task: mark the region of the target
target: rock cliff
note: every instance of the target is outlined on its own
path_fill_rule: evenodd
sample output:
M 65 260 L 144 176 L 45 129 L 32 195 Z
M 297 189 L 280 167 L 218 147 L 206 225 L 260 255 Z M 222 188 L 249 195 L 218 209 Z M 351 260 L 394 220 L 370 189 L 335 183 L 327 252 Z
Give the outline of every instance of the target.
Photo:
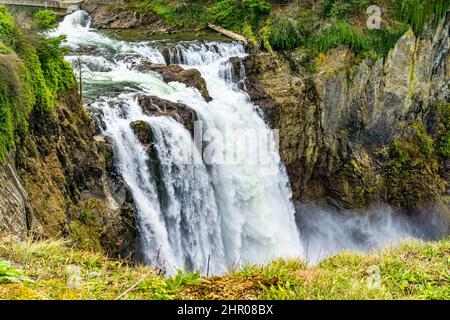
M 74 91 L 59 95 L 57 112 L 50 114 L 36 111 L 31 115 L 28 133 L 19 138 L 8 162 L 0 168 L 1 199 L 0 204 L 0 225 L 4 231 L 25 237 L 29 231 L 39 236 L 50 237 L 68 236 L 79 246 L 91 249 L 100 250 L 113 256 L 127 256 L 133 252 L 135 239 L 134 208 L 131 195 L 114 168 L 112 146 L 102 137 L 95 135 L 96 130 L 93 122 L 82 106 L 77 93 Z
M 295 200 L 325 202 L 339 208 L 362 208 L 377 202 L 386 202 L 398 208 L 412 210 L 437 202 L 448 208 L 448 155 L 439 151 L 440 141 L 448 128 L 449 82 L 450 12 L 436 31 L 430 29 L 418 38 L 409 30 L 398 42 L 385 59 L 374 60 L 357 58 L 347 49 L 339 48 L 320 55 L 312 62 L 313 68 L 309 67 L 308 54 L 303 50 L 272 54 L 259 52 L 250 54 L 244 62 L 247 73 L 245 86 L 251 98 L 265 113 L 272 127 L 280 130 L 280 152 L 287 167 Z

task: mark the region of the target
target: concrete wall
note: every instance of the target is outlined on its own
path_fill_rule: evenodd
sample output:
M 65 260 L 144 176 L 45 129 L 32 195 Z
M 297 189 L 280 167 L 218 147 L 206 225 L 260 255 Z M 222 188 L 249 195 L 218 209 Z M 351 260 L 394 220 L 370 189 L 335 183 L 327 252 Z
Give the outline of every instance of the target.
M 60 8 L 60 1 L 56 0 L 49 0 L 45 1 L 41 0 L 0 0 L 0 4 L 15 5 L 16 5 L 39 7 Z

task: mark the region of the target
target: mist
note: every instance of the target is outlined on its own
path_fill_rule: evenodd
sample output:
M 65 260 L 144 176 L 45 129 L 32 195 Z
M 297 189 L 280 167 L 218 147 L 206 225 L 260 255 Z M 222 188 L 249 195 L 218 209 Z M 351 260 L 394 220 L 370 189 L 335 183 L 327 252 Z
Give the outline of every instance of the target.
M 407 214 L 402 214 L 385 205 L 370 209 L 363 213 L 350 210 L 339 211 L 331 208 L 325 208 L 315 204 L 304 204 L 299 202 L 295 204 L 296 210 L 296 219 L 304 249 L 306 260 L 309 264 L 316 264 L 322 260 L 345 250 L 362 252 L 366 251 L 379 250 L 389 245 L 398 244 L 402 239 L 412 238 L 428 240 L 439 239 L 449 234 L 449 221 L 438 207 L 434 206 Z

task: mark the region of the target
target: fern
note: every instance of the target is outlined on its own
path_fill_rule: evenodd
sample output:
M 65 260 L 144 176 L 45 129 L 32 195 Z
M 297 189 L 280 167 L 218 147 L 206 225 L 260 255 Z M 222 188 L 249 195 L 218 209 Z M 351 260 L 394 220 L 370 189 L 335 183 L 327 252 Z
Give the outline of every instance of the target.
M 258 46 L 258 41 L 253 31 L 251 26 L 246 22 L 245 21 L 242 31 L 243 35 L 248 38 L 251 43 L 256 47 Z
M 394 5 L 401 20 L 411 25 L 416 34 L 421 34 L 427 22 L 431 22 L 434 27 L 436 27 L 450 6 L 450 0 L 395 0 Z
M 271 33 L 270 24 L 268 24 L 262 28 L 261 29 L 259 33 L 261 41 L 262 41 L 263 47 L 273 55 L 274 53 L 273 49 L 270 42 Z

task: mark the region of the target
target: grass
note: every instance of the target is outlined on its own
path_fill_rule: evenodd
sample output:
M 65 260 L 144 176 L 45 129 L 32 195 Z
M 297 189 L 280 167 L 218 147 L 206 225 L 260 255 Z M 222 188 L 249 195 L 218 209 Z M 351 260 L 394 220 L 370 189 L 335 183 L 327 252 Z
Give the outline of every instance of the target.
M 0 299 L 217 299 L 450 299 L 450 239 L 434 242 L 425 242 L 414 240 L 408 240 L 395 247 L 390 247 L 380 252 L 361 254 L 346 252 L 325 260 L 318 265 L 310 267 L 298 260 L 277 260 L 265 266 L 250 265 L 222 276 L 203 277 L 196 273 L 180 272 L 172 277 L 165 278 L 154 268 L 124 261 L 112 260 L 93 252 L 76 250 L 66 241 L 18 241 L 10 237 L 2 237 L 0 243 Z

